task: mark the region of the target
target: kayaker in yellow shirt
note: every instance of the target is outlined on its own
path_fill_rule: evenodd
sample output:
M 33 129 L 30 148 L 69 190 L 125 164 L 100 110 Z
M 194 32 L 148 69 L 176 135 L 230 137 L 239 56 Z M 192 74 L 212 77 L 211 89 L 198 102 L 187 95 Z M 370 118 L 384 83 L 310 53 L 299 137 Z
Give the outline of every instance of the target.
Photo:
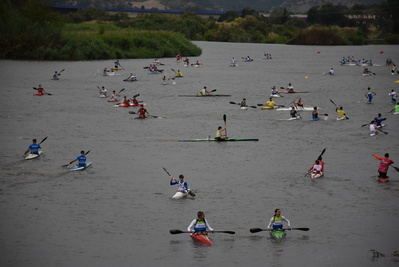
M 175 77 L 178 78 L 182 78 L 183 76 L 182 72 L 178 69 L 176 72 Z
M 337 108 L 336 107 L 337 119 L 338 120 L 343 120 L 348 119 L 348 118 L 345 111 L 344 110 L 342 106 L 341 106 Z
M 275 108 L 277 104 L 276 103 L 271 96 L 268 101 L 265 102 L 263 107 L 266 109 L 273 109 Z

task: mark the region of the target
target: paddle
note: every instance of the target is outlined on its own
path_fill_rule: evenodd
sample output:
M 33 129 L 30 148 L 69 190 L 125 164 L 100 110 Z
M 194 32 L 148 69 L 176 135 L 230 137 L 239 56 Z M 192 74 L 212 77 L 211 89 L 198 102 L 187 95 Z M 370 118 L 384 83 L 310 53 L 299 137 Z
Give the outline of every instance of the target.
M 251 228 L 250 231 L 251 233 L 255 233 L 263 231 L 271 231 L 274 229 L 267 229 L 255 228 Z M 296 230 L 303 231 L 307 231 L 311 230 L 308 228 L 302 227 L 300 228 L 291 228 L 281 229 L 284 230 Z
M 338 108 L 338 105 L 331 99 L 329 99 L 331 103 L 335 105 L 336 108 Z M 348 119 L 350 118 L 345 114 L 345 118 Z
M 50 95 L 50 96 L 54 94 L 46 92 L 45 93 L 46 95 Z M 33 88 L 34 90 L 38 90 L 38 88 L 34 87 Z
M 172 175 L 169 173 L 165 167 L 162 167 L 162 168 L 171 179 L 172 179 Z M 192 196 L 193 197 L 197 196 L 196 195 L 195 193 L 190 190 L 188 190 L 188 194 Z
M 225 135 L 227 139 L 227 126 L 226 128 L 227 122 L 226 124 L 227 117 L 225 113 L 223 116 L 224 125 L 225 127 L 224 126 L 225 130 Z
M 320 160 L 321 158 L 324 154 L 326 150 L 326 149 L 325 147 L 317 158 L 317 160 Z M 305 177 L 310 174 L 310 170 L 303 176 Z
M 75 162 L 76 161 L 78 160 L 76 159 L 72 161 L 67 164 L 63 165 L 62 166 L 62 167 L 66 167 Z M 87 155 L 90 153 L 90 150 L 89 150 L 84 154 Z
M 236 102 L 231 101 L 228 103 L 236 105 L 242 105 L 240 103 L 236 103 Z M 256 106 L 244 106 L 246 107 L 257 108 Z
M 381 129 L 376 127 L 376 130 L 381 132 L 385 134 L 386 135 L 389 133 L 385 131 L 384 131 Z
M 47 135 L 46 137 L 42 139 L 39 143 L 39 145 L 46 141 L 48 137 Z M 28 150 L 24 152 L 24 156 L 25 155 L 29 152 L 29 148 Z
M 119 94 L 125 90 L 125 88 L 124 88 L 120 89 L 121 90 L 117 93 Z
M 58 76 L 60 76 L 63 71 L 65 71 L 65 69 L 63 69 L 58 72 Z
M 175 234 L 190 233 L 190 234 L 194 232 L 187 231 L 183 231 L 176 229 L 171 229 L 173 230 L 169 230 L 170 234 L 174 234 L 173 235 Z M 231 234 L 235 234 L 235 232 L 233 231 L 211 231 L 211 233 L 222 233 Z

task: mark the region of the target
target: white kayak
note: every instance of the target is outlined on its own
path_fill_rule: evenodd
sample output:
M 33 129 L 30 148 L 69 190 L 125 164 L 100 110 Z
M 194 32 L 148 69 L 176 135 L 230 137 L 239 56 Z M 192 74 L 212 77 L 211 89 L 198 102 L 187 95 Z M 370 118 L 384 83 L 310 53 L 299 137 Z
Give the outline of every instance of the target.
M 313 111 L 314 109 L 314 107 L 306 106 L 304 107 L 299 107 L 295 108 L 295 110 L 300 111 Z M 289 107 L 281 107 L 276 109 L 278 111 L 289 111 L 293 108 Z M 319 110 L 320 108 L 318 107 L 317 109 Z
M 184 192 L 177 191 L 172 197 L 172 199 L 182 199 L 187 197 L 188 195 L 188 193 L 184 193 Z
M 111 71 L 112 72 L 108 71 L 106 72 L 104 72 L 103 75 L 106 76 L 112 76 L 121 75 L 119 73 Z
M 248 110 L 248 107 L 244 106 L 239 108 L 242 110 Z
M 289 121 L 303 119 L 299 116 L 295 117 L 291 117 L 288 119 L 278 119 L 281 121 Z
M 30 160 L 40 157 L 41 154 L 43 153 L 42 150 L 39 150 L 39 154 L 30 154 L 32 153 L 27 154 L 24 158 L 26 159 L 24 160 Z
M 92 162 L 90 162 L 86 163 L 86 166 L 82 167 L 78 167 L 80 166 L 76 165 L 69 170 L 72 171 L 80 171 L 84 170 L 88 168 L 92 165 Z
M 311 179 L 314 179 L 321 178 L 323 175 L 322 171 L 321 173 L 311 173 L 310 175 Z
M 277 98 L 284 97 L 279 94 L 271 94 L 270 97 L 275 98 Z

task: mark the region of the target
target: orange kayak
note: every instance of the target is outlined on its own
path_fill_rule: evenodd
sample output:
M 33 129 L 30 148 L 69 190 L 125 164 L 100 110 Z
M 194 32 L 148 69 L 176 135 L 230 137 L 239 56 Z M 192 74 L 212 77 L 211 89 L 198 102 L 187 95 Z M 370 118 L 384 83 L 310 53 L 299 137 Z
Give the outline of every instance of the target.
M 191 237 L 194 241 L 206 246 L 211 246 L 213 243 L 213 241 L 209 238 L 207 234 L 195 233 L 194 233 L 190 235 Z

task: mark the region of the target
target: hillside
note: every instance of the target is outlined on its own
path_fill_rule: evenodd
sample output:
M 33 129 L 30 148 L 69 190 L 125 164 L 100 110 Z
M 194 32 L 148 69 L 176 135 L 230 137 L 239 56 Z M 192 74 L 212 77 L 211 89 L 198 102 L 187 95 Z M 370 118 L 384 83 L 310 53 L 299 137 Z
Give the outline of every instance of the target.
M 370 4 L 383 2 L 383 0 L 54 0 L 53 2 L 58 3 L 77 4 L 89 7 L 98 8 L 132 7 L 156 8 L 161 9 L 186 9 L 193 10 L 198 9 L 227 10 L 241 10 L 244 8 L 249 8 L 263 11 L 273 9 L 273 8 L 284 7 L 293 12 L 305 12 L 311 7 L 327 3 L 340 4 L 350 6 L 357 4 L 367 5 Z

